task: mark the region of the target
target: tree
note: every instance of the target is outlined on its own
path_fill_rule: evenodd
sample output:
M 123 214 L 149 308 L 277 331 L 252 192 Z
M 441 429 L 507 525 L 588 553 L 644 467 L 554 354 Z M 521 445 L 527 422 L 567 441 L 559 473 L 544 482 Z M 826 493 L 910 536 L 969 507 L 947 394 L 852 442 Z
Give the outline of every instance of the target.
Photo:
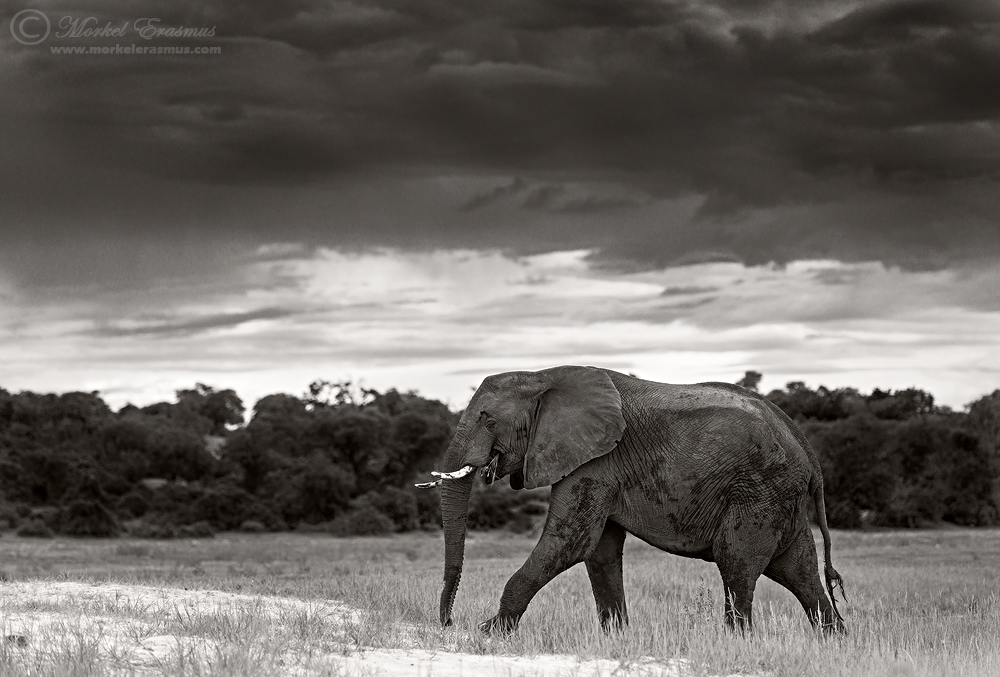
M 258 448 L 270 450 L 279 457 L 300 458 L 310 454 L 303 441 L 303 436 L 313 420 L 313 413 L 307 411 L 305 402 L 293 396 L 281 394 L 273 394 L 263 398 L 256 403 L 253 417 L 245 429 L 234 434 L 233 439 L 240 438 L 245 442 L 249 440 Z
M 884 391 L 876 387 L 866 399 L 870 411 L 878 418 L 900 420 L 935 413 L 934 399 L 932 395 L 920 389 L 912 388 L 896 391 L 888 390 Z
M 235 472 L 240 479 L 243 486 L 249 493 L 256 493 L 258 489 L 268 474 L 280 467 L 283 457 L 269 446 L 266 439 L 257 438 L 249 428 L 239 431 L 231 437 L 225 448 L 223 459 L 232 473 L 234 465 Z
M 949 444 L 945 452 L 950 456 L 947 473 L 947 491 L 944 498 L 945 506 L 944 519 L 959 524 L 974 526 L 991 526 L 997 523 L 999 517 L 997 507 L 991 495 L 996 477 L 990 463 L 990 459 L 984 451 L 978 437 L 962 430 L 951 430 L 948 439 Z
M 144 478 L 153 476 L 152 470 L 153 456 L 151 438 L 155 434 L 156 426 L 153 417 L 149 417 L 135 411 L 123 416 L 119 415 L 107 422 L 100 432 L 101 447 L 97 458 L 103 465 L 134 483 Z
M 216 435 L 224 435 L 227 431 L 227 426 L 238 426 L 243 424 L 245 408 L 241 400 L 232 389 L 217 391 L 211 387 L 198 382 L 193 390 L 180 390 L 176 392 L 179 406 L 185 407 L 197 413 L 211 423 L 210 433 Z
M 304 446 L 309 452 L 318 451 L 327 455 L 331 462 L 351 466 L 357 481 L 358 492 L 367 491 L 379 485 L 382 479 L 382 472 L 390 457 L 387 444 L 390 427 L 390 418 L 373 409 L 343 406 L 335 408 L 317 410 L 304 435 Z
M 51 449 L 43 448 L 25 453 L 19 457 L 17 478 L 13 485 L 9 484 L 7 493 L 18 500 L 37 505 L 53 504 L 61 499 L 70 486 L 72 479 L 72 470 L 65 456 Z
M 9 425 L 13 418 L 14 414 L 14 400 L 10 393 L 0 387 L 0 430 L 4 429 Z
M 306 413 L 306 403 L 296 397 L 285 394 L 271 394 L 262 398 L 254 405 L 253 418 L 302 418 Z
M 967 405 L 969 425 L 977 433 L 985 451 L 995 462 L 1000 460 L 1000 388 Z
M 756 392 L 758 390 L 758 386 L 762 378 L 762 374 L 757 371 L 748 370 L 741 379 L 736 382 L 735 384 Z
M 325 380 L 316 380 L 310 384 L 308 393 L 303 397 L 310 409 L 330 407 L 337 407 L 347 405 L 359 407 L 372 401 L 378 393 L 374 390 L 368 389 L 354 383 L 350 380 L 339 382 L 333 382 Z
M 405 489 L 394 487 L 386 487 L 379 491 L 366 493 L 357 500 L 354 505 L 356 509 L 368 504 L 391 519 L 397 532 L 414 530 L 420 526 L 418 507 L 414 488 Z
M 790 417 L 797 420 L 810 420 L 831 421 L 845 418 L 864 411 L 864 399 L 855 388 L 847 388 L 829 389 L 821 385 L 814 391 L 800 381 L 786 383 L 786 391 L 775 390 L 767 394 L 767 398 L 782 409 Z
M 295 521 L 303 520 L 314 523 L 332 520 L 349 505 L 355 490 L 355 478 L 351 469 L 343 465 L 335 465 L 323 453 L 316 453 L 308 458 L 295 479 L 297 493 Z
M 103 537 L 119 535 L 121 527 L 117 518 L 108 506 L 109 501 L 94 474 L 85 473 L 67 494 L 58 516 L 58 529 L 60 533 L 76 536 L 98 536 Z
M 213 428 L 213 423 L 193 407 L 177 403 L 159 402 L 141 408 L 138 413 L 157 419 L 173 428 L 183 429 L 194 433 L 199 436 L 210 434 Z
M 978 437 L 980 446 L 989 464 L 994 479 L 992 491 L 992 497 L 995 504 L 1000 505 L 1000 388 L 967 405 L 968 414 L 966 420 L 969 427 Z
M 450 441 L 453 428 L 450 412 L 441 403 L 429 403 L 425 400 L 420 400 L 424 406 L 408 404 L 398 408 L 399 414 L 392 418 L 390 439 L 386 449 L 386 463 L 383 470 L 383 481 L 388 484 L 401 487 L 409 483 L 416 473 L 432 469 Z
M 820 459 L 824 478 L 824 485 L 828 504 L 832 506 L 847 501 L 860 511 L 881 511 L 891 498 L 897 479 L 886 462 L 885 445 L 892 433 L 891 424 L 867 415 L 856 415 L 845 419 L 826 422 L 812 421 L 804 426 L 804 430 Z

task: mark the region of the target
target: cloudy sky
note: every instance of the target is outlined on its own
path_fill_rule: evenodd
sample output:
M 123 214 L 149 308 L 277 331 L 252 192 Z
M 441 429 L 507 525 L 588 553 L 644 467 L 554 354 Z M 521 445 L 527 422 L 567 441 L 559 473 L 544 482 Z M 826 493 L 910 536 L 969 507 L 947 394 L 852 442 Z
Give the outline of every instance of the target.
M 990 0 L 446 0 L 0 1 L 0 387 L 41 391 L 100 390 L 113 405 L 159 401 L 196 382 L 236 389 L 249 405 L 268 392 L 302 393 L 314 378 L 362 380 L 368 387 L 414 389 L 460 408 L 485 374 L 576 363 L 604 366 L 663 381 L 737 380 L 747 368 L 762 371 L 764 391 L 801 379 L 813 386 L 924 387 L 955 408 L 1000 386 L 1000 5 Z M 221 47 L 219 54 L 65 54 L 53 48 L 119 45 Z M 209 37 L 143 36 L 137 29 L 154 26 L 211 29 Z M 121 28 L 119 36 L 73 36 L 66 28 L 80 26 Z

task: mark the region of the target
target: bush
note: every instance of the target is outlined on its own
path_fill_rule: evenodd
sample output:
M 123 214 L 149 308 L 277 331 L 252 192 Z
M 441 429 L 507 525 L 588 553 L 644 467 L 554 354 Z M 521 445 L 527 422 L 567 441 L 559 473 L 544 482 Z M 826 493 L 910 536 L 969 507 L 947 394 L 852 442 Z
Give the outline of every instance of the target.
M 332 533 L 331 525 L 332 521 L 327 521 L 315 523 L 303 521 L 296 523 L 295 528 L 296 532 L 313 534 L 322 533 Z
M 417 515 L 418 520 L 422 528 L 427 529 L 440 528 L 442 524 L 440 508 L 440 496 L 438 491 L 428 490 L 417 490 L 415 495 L 416 499 Z
M 205 520 L 216 530 L 236 530 L 247 520 L 253 520 L 261 523 L 268 530 L 275 531 L 287 528 L 285 521 L 274 509 L 243 489 L 228 483 L 224 483 L 208 489 L 191 506 L 188 512 L 189 518 L 184 522 Z
M 531 516 L 522 511 L 518 511 L 506 525 L 507 530 L 518 534 L 530 532 L 534 526 L 534 521 Z
M 853 502 L 847 501 L 840 501 L 830 505 L 828 512 L 828 523 L 830 527 L 846 529 L 859 529 L 862 525 L 861 514 L 859 509 Z
M 27 519 L 41 519 L 48 528 L 54 532 L 58 529 L 60 512 L 59 508 L 55 506 L 46 506 L 32 509 Z
M 217 530 L 232 530 L 237 528 L 246 517 L 247 506 L 256 500 L 253 496 L 241 488 L 228 484 L 224 484 L 205 491 L 190 507 L 190 514 L 197 519 L 207 521 Z
M 896 528 L 916 528 L 926 524 L 912 504 L 904 500 L 902 501 L 892 501 L 887 507 L 875 514 L 871 524 L 878 526 L 882 526 Z
M 369 504 L 379 512 L 391 519 L 397 532 L 415 530 L 419 525 L 419 517 L 416 496 L 411 492 L 391 485 L 380 490 L 366 493 L 355 502 L 355 507 L 361 507 L 361 503 L 365 502 Z
M 5 503 L 5 504 L 0 505 L 0 530 L 15 529 L 20 524 L 21 519 L 18 513 L 18 507 L 14 505 Z
M 149 511 L 150 507 L 150 503 L 142 494 L 137 491 L 131 491 L 120 498 L 117 503 L 117 510 L 122 514 L 133 517 L 141 517 Z
M 287 523 L 280 513 L 268 503 L 264 502 L 255 501 L 248 506 L 244 514 L 245 518 L 244 521 L 255 521 L 263 525 L 266 531 L 284 531 L 288 529 Z
M 470 529 L 500 529 L 509 527 L 516 530 L 528 531 L 533 527 L 533 519 L 530 525 L 527 518 L 547 513 L 548 489 L 524 490 L 513 490 L 503 484 L 497 483 L 486 486 L 474 486 L 470 499 L 468 523 Z
M 396 526 L 392 519 L 380 512 L 369 504 L 364 504 L 359 507 L 337 517 L 330 524 L 329 532 L 336 536 L 359 536 L 391 534 L 396 530 Z
M 256 520 L 249 519 L 243 521 L 240 525 L 239 530 L 248 533 L 262 533 L 268 530 L 264 524 Z
M 941 501 L 933 488 L 925 486 L 899 486 L 886 507 L 882 510 L 875 514 L 874 525 L 901 528 L 914 528 L 938 522 L 941 517 L 943 508 Z
M 198 521 L 200 517 L 192 514 L 192 506 L 205 494 L 205 490 L 198 484 L 176 481 L 178 482 L 168 482 L 153 490 L 149 503 L 149 508 L 145 517 L 150 513 L 154 515 L 153 519 L 157 521 L 167 520 L 176 525 Z
M 60 511 L 59 522 L 59 532 L 67 535 L 76 536 L 115 537 L 121 533 L 121 527 L 116 517 L 110 510 L 100 503 L 92 502 L 80 499 L 72 502 Z
M 1000 521 L 1000 512 L 997 508 L 996 505 L 992 503 L 981 507 L 977 514 L 977 526 L 996 526 Z
M 171 539 L 177 537 L 177 531 L 175 527 L 168 524 L 143 521 L 138 521 L 130 526 L 128 531 L 129 535 L 136 538 L 159 539 Z
M 129 535 L 138 538 L 161 539 L 171 539 L 177 537 L 179 525 L 174 522 L 174 515 L 162 513 L 148 513 L 144 518 L 130 523 L 128 530 Z
M 214 538 L 215 532 L 207 521 L 200 521 L 192 524 L 180 526 L 176 530 L 176 536 L 180 538 Z
M 520 497 L 517 492 L 499 485 L 475 487 L 471 496 L 468 514 L 468 524 L 471 529 L 499 529 L 504 527 L 514 519 L 520 503 Z
M 28 519 L 20 526 L 16 532 L 18 536 L 26 537 L 53 538 L 54 534 L 42 518 L 36 516 Z

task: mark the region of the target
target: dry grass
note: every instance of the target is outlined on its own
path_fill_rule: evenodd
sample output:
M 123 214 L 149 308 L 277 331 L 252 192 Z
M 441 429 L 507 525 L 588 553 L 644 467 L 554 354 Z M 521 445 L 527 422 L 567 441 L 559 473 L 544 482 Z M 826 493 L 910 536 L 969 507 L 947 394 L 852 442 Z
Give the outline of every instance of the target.
M 372 656 L 397 650 L 536 657 L 555 653 L 613 661 L 600 664 L 668 674 L 677 666 L 668 659 L 686 658 L 688 674 L 853 675 L 1000 675 L 1000 530 L 957 530 L 834 534 L 834 562 L 847 581 L 850 603 L 842 605 L 851 634 L 828 641 L 813 634 L 792 595 L 763 578 L 757 588 L 754 634 L 745 638 L 729 634 L 722 625 L 722 589 L 714 565 L 668 556 L 630 537 L 626 544 L 625 573 L 631 625 L 625 633 L 605 636 L 599 630 L 586 572 L 579 566 L 556 579 L 533 601 L 516 635 L 506 641 L 483 638 L 474 625 L 494 613 L 504 583 L 532 549 L 535 539 L 501 533 L 474 533 L 469 538 L 466 567 L 455 610 L 457 628 L 441 630 L 436 620 L 444 541 L 438 535 L 416 534 L 380 539 L 336 539 L 314 535 L 229 535 L 198 541 L 62 540 L 39 541 L 6 536 L 0 542 L 0 589 L 39 580 L 138 585 L 231 593 L 226 605 L 164 614 L 164 605 L 118 597 L 33 599 L 0 598 L 0 617 L 7 628 L 11 618 L 35 614 L 62 614 L 56 640 L 43 657 L 12 644 L 0 644 L 0 673 L 13 676 L 131 674 L 197 675 L 360 674 L 374 670 L 375 662 L 345 664 L 325 660 L 332 655 Z M 150 637 L 181 637 L 179 646 L 153 664 L 137 662 L 115 651 L 88 618 L 114 618 L 138 644 Z M 360 612 L 330 616 L 337 600 Z M 303 602 L 273 602 L 279 597 Z

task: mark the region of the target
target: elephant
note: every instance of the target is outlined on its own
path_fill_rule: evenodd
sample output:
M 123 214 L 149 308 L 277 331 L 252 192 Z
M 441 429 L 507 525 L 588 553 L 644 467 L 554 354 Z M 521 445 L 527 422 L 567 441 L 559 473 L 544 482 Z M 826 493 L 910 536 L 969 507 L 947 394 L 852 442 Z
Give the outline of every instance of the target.
M 799 601 L 813 626 L 828 632 L 846 631 L 834 594 L 844 581 L 833 567 L 820 464 L 804 434 L 782 410 L 755 392 L 723 382 L 680 385 L 654 382 L 596 367 L 562 366 L 533 372 L 517 371 L 488 376 L 474 394 L 443 457 L 444 471 L 434 473 L 439 479 L 421 486 L 439 485 L 446 557 L 439 612 L 441 625 L 451 625 L 453 607 L 462 572 L 470 493 L 478 470 L 488 484 L 507 476 L 513 489 L 551 486 L 549 511 L 540 538 L 522 567 L 507 580 L 496 615 L 478 626 L 485 634 L 512 634 L 534 595 L 557 575 L 581 561 L 586 565 L 602 628 L 606 631 L 628 624 L 622 569 L 623 546 L 627 532 L 668 553 L 717 563 L 725 591 L 725 623 L 742 633 L 752 628 L 752 605 L 757 578 L 762 574 L 788 589 Z M 824 542 L 826 592 L 819 577 L 816 549 L 807 516 L 807 504 L 811 498 Z

